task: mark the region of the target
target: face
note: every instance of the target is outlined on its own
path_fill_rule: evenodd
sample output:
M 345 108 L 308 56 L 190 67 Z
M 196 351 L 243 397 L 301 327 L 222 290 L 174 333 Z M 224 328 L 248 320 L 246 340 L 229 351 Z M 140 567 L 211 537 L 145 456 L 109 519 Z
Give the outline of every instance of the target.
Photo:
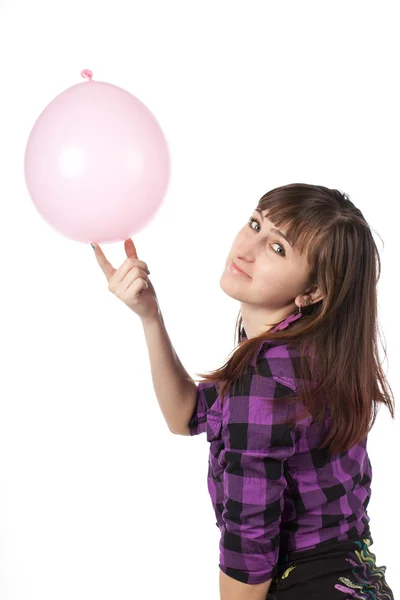
M 241 312 L 247 337 L 252 337 L 270 329 L 275 322 L 279 322 L 297 311 L 300 304 L 304 307 L 307 296 L 315 302 L 321 298 L 316 287 L 310 287 L 308 280 L 310 268 L 306 261 L 305 255 L 301 256 L 285 239 L 275 232 L 273 223 L 265 216 L 267 211 L 260 213 L 254 210 L 250 219 L 238 233 L 233 242 L 220 282 L 220 287 L 225 293 L 241 302 Z M 247 277 L 230 270 L 233 262 L 246 273 Z

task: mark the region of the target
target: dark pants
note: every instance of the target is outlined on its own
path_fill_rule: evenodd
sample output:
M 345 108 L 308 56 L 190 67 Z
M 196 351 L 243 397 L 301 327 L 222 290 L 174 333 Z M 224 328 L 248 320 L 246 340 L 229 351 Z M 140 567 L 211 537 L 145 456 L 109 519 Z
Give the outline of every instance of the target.
M 385 579 L 386 566 L 376 566 L 376 556 L 368 549 L 373 543 L 372 536 L 341 542 L 336 541 L 328 542 L 319 549 L 291 552 L 279 564 L 279 575 L 273 579 L 266 600 L 343 600 L 347 599 L 378 600 L 394 600 L 394 596 Z

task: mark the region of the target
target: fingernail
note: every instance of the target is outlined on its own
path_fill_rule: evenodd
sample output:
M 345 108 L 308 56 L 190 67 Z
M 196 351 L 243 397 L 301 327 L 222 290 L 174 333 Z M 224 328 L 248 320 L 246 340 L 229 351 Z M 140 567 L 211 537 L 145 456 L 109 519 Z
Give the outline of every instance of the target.
M 91 245 L 94 250 L 95 248 L 95 247 L 92 243 Z
M 148 275 L 150 275 L 150 271 L 148 271 Z

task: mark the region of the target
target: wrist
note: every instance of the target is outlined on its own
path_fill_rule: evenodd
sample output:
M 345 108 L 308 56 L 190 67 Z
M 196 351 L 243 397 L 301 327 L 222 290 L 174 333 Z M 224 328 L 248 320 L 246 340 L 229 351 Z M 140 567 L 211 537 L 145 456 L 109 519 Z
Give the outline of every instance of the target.
M 143 327 L 151 327 L 155 325 L 157 325 L 163 322 L 161 311 L 159 311 L 157 315 L 150 317 L 146 318 L 142 318 L 141 320 Z

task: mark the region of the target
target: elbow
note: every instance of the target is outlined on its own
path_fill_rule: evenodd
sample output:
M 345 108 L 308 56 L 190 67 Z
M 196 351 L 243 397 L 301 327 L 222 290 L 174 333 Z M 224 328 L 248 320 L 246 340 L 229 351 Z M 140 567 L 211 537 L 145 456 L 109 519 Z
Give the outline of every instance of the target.
M 171 427 L 169 427 L 169 431 L 173 434 L 175 435 L 190 436 L 190 430 L 188 426 L 187 426 L 182 429 L 175 429 Z

